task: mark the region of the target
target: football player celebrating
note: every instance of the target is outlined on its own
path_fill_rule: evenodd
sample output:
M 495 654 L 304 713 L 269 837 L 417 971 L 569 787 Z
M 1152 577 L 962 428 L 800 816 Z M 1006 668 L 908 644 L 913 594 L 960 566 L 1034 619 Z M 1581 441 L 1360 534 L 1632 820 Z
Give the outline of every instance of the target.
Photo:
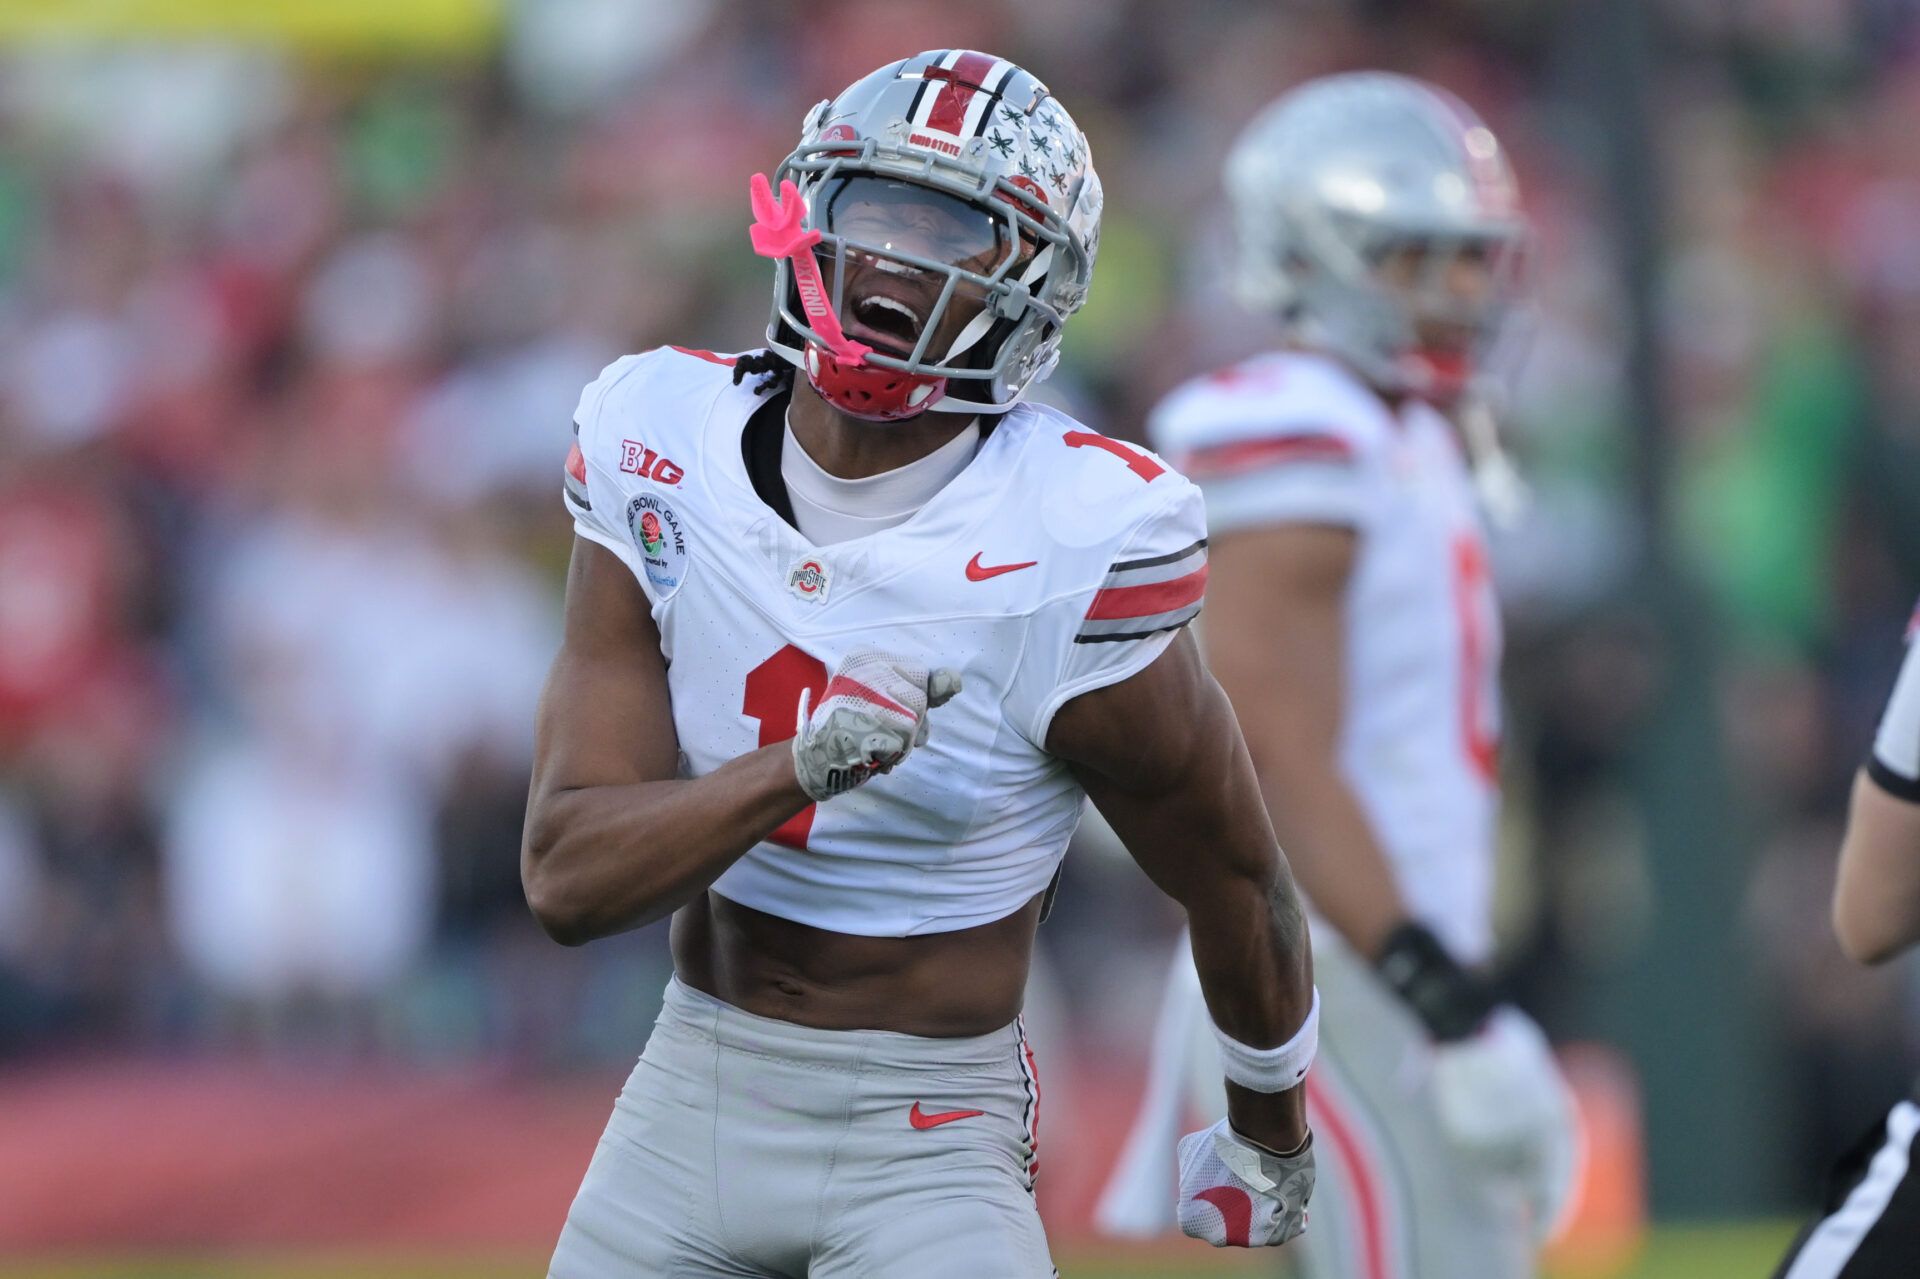
M 1920 942 L 1920 648 L 1910 624 L 1908 652 L 1881 721 L 1872 750 L 1855 781 L 1832 901 L 1832 924 L 1844 952 L 1857 963 L 1882 965 Z M 1920 1169 L 1915 1169 L 1916 1137 L 1920 1135 L 1920 1102 L 1913 1097 L 1901 1100 L 1836 1164 L 1821 1215 L 1802 1231 L 1774 1272 L 1775 1279 L 1891 1279 L 1912 1274 L 1920 1246 Z
M 588 1168 L 552 1260 L 552 1275 L 1044 1276 L 1053 1273 L 1033 1196 L 1040 1087 L 1018 1018 L 1036 926 L 1084 797 L 1090 795 L 1156 883 L 1185 907 L 1227 1078 L 1226 1116 L 1183 1150 L 1179 1196 L 1191 1231 L 1218 1244 L 1276 1245 L 1302 1230 L 1313 1167 L 1301 1088 L 1318 1027 L 1304 920 L 1231 710 L 1183 628 L 1200 609 L 1208 554 L 1199 492 L 1158 459 L 1021 398 L 1054 365 L 1063 325 L 1086 297 L 1103 201 L 1084 135 L 1035 77 L 995 56 L 945 50 L 889 64 L 812 110 L 775 184 L 754 180 L 752 245 L 777 263 L 768 350 L 735 357 L 669 347 L 615 361 L 581 396 L 565 491 L 577 528 L 561 647 L 543 699 L 521 870 L 531 909 L 554 938 L 576 944 L 670 915 L 675 972 L 657 1024 Z
M 1479 411 L 1466 397 L 1477 365 L 1508 307 L 1523 227 L 1510 170 L 1491 132 L 1458 100 L 1421 82 L 1381 73 L 1319 79 L 1279 99 L 1242 133 L 1224 174 L 1242 250 L 1238 281 L 1289 327 L 1291 345 L 1181 387 L 1153 415 L 1154 441 L 1203 488 L 1213 540 L 1208 659 L 1236 707 L 1278 831 L 1313 912 L 1316 975 L 1326 996 L 1322 1061 L 1309 1084 L 1309 1111 L 1334 1193 L 1322 1197 L 1301 1259 L 1315 1279 L 1499 1279 L 1527 1275 L 1570 1176 L 1570 1102 L 1539 1030 L 1495 997 L 1477 968 L 1488 956 L 1495 829 L 1499 620 L 1459 421 Z M 1161 1026 L 1153 1110 L 1177 1112 L 1192 978 L 1179 958 Z M 1102 1225 L 1117 1231 L 1155 1227 L 1135 1158 L 1101 1204 Z M 1171 1121 L 1143 1113 L 1134 1154 Z

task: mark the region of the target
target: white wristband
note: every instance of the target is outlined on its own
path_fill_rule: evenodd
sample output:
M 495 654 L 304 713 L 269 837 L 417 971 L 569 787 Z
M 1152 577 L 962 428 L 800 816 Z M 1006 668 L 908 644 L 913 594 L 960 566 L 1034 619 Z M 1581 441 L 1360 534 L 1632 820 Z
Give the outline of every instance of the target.
M 1256 1092 L 1269 1093 L 1286 1091 L 1300 1084 L 1316 1056 L 1320 999 L 1315 986 L 1307 1016 L 1298 1030 L 1287 1042 L 1269 1049 L 1257 1049 L 1244 1044 L 1226 1034 L 1217 1025 L 1213 1027 L 1225 1075 L 1229 1081 Z

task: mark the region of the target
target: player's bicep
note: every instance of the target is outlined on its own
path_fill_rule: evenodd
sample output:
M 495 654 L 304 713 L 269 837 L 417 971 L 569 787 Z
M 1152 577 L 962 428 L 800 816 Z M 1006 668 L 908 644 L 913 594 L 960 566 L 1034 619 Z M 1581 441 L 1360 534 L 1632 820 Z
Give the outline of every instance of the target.
M 678 748 L 659 634 L 647 600 L 632 571 L 620 558 L 594 541 L 576 537 L 568 578 L 562 643 L 543 692 L 536 724 L 534 797 L 575 788 L 669 779 L 677 774 Z
M 1085 791 L 1150 878 L 1174 899 L 1188 902 L 1224 877 L 1271 877 L 1274 865 L 1274 838 L 1232 707 L 1202 661 L 1191 635 L 1183 632 L 1149 665 L 1129 678 L 1073 698 L 1055 715 L 1047 740 L 1047 750 L 1066 761 Z
M 1296 762 L 1329 764 L 1337 747 L 1344 711 L 1347 592 L 1358 547 L 1354 529 L 1326 524 L 1287 524 L 1244 530 L 1214 540 L 1206 644 L 1208 662 L 1246 726 L 1250 750 L 1262 769 Z

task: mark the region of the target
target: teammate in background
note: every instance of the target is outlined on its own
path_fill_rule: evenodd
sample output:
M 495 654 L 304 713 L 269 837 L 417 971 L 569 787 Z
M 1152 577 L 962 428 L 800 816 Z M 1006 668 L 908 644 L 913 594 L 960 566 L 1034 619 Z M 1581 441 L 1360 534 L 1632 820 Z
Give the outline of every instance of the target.
M 1847 957 L 1863 964 L 1883 964 L 1920 942 L 1920 647 L 1910 626 L 1907 654 L 1867 761 L 1856 779 L 1831 908 L 1835 931 Z M 1776 1271 L 1774 1279 L 1890 1279 L 1913 1275 L 1920 1250 L 1920 1183 L 1914 1171 L 1915 1139 L 1920 1132 L 1920 1103 L 1902 1099 L 1834 1167 L 1822 1213 L 1799 1235 Z
M 582 395 L 565 490 L 577 529 L 562 644 L 543 700 L 521 871 L 532 911 L 555 938 L 573 945 L 671 915 L 675 971 L 660 1019 L 606 1129 L 557 1243 L 552 1275 L 1041 1276 L 1053 1273 L 1033 1196 L 1039 1085 L 1018 1019 L 1037 921 L 1086 794 L 1157 884 L 1185 907 L 1228 1081 L 1225 1118 L 1184 1146 L 1178 1195 L 1188 1230 L 1220 1244 L 1277 1244 L 1300 1232 L 1314 1173 L 1300 1083 L 1317 1035 L 1305 922 L 1231 710 L 1183 629 L 1199 610 L 1208 568 L 1199 492 L 1153 456 L 1021 399 L 1053 367 L 1063 324 L 1085 299 L 1103 204 L 1084 136 L 1036 78 L 994 56 L 946 50 L 887 65 L 811 111 L 778 185 L 754 181 L 754 248 L 777 261 L 768 350 L 737 357 L 669 347 L 615 361 Z
M 1479 970 L 1489 956 L 1497 792 L 1499 620 L 1461 423 L 1481 414 L 1468 389 L 1509 305 L 1524 228 L 1509 167 L 1491 132 L 1457 99 L 1417 81 L 1387 74 L 1347 74 L 1314 81 L 1272 104 L 1242 133 L 1225 165 L 1249 301 L 1284 318 L 1291 345 L 1180 387 L 1153 414 L 1153 440 L 1202 487 L 1213 542 L 1207 658 L 1237 710 L 1277 830 L 1314 915 L 1314 965 L 1325 1000 L 1321 1061 L 1307 1087 L 1326 1180 L 1301 1260 L 1314 1279 L 1504 1279 L 1533 1273 L 1535 1252 L 1567 1188 L 1573 1147 L 1570 1100 L 1539 1029 L 1498 998 Z M 1140 1158 L 1179 1103 L 1193 977 L 1178 958 L 1159 1032 L 1151 1101 L 1099 1213 L 1106 1229 L 1138 1233 L 1157 1227 Z

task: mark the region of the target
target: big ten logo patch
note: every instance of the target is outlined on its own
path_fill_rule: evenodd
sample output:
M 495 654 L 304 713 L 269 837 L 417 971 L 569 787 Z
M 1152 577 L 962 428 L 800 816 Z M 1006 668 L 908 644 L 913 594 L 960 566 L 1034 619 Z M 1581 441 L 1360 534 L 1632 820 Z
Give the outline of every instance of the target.
M 684 469 L 636 440 L 622 440 L 620 468 L 622 472 L 638 475 L 664 485 L 677 485 L 684 477 Z
M 687 539 L 683 523 L 672 508 L 658 497 L 648 494 L 635 498 L 628 504 L 626 518 L 633 539 L 641 554 L 645 573 L 657 596 L 663 599 L 672 596 L 684 579 L 687 561 Z

